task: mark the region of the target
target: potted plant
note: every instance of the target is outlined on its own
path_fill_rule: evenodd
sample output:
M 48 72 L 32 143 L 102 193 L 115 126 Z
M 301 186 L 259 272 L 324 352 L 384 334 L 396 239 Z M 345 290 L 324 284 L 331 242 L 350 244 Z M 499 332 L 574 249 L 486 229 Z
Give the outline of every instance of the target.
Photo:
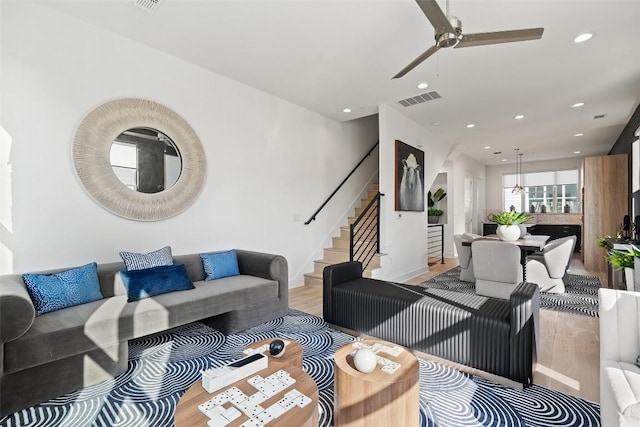
M 427 199 L 428 205 L 428 223 L 432 223 L 435 224 L 439 223 L 440 217 L 443 215 L 444 211 L 438 208 L 439 202 L 445 198 L 447 194 L 442 188 L 438 188 L 432 195 L 432 191 L 428 191 Z
M 626 286 L 628 291 L 635 291 L 634 274 L 634 267 L 635 261 L 640 255 L 640 249 L 635 246 L 631 246 L 631 248 L 624 250 L 613 249 L 609 251 L 606 257 L 608 263 L 617 269 L 624 269 Z
M 443 215 L 444 211 L 440 209 L 434 208 L 429 208 L 427 212 L 428 212 L 428 223 L 432 224 L 436 224 L 439 223 L 440 217 Z
M 496 232 L 500 239 L 506 241 L 515 241 L 519 239 L 521 233 L 519 225 L 524 223 L 531 218 L 528 214 L 511 211 L 504 211 L 497 214 L 494 214 L 489 217 L 490 221 L 497 223 L 498 225 Z

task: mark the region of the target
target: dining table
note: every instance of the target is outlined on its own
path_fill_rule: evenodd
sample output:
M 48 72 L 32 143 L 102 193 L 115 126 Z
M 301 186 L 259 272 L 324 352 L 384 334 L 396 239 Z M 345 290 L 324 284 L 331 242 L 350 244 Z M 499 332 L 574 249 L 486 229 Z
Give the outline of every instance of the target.
M 537 237 L 543 237 L 535 240 L 525 239 L 520 239 L 513 241 L 504 241 L 513 244 L 519 247 L 521 251 L 521 263 L 523 270 L 523 280 L 526 280 L 526 268 L 527 255 L 541 251 L 545 246 L 549 236 L 539 236 Z M 462 246 L 471 246 L 473 241 L 486 240 L 502 241 L 497 235 L 493 234 L 477 238 L 473 240 L 462 240 Z

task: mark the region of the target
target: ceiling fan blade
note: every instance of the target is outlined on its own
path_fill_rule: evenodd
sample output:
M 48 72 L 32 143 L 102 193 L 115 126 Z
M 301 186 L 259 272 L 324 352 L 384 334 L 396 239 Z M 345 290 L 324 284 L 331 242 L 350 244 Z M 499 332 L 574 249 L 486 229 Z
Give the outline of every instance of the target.
M 487 45 L 534 40 L 541 39 L 544 29 L 545 28 L 532 28 L 528 29 L 492 32 L 469 34 L 463 35 L 459 42 L 456 44 L 455 48 L 460 48 Z
M 449 20 L 438 5 L 435 0 L 416 0 L 418 5 L 429 20 L 434 28 L 436 34 L 451 33 L 455 33 L 455 32 Z
M 424 52 L 408 65 L 395 75 L 392 79 L 394 79 L 402 77 L 421 63 L 440 49 L 438 45 L 434 45 Z

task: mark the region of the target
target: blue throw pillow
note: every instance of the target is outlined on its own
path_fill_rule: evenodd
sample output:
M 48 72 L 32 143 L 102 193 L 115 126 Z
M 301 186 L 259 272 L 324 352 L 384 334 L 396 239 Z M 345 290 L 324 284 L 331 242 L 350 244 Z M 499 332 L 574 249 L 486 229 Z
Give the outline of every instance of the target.
M 227 277 L 239 275 L 239 270 L 236 251 L 234 250 L 228 250 L 230 251 L 211 253 L 201 254 L 200 256 L 203 262 L 203 267 L 206 274 L 205 280 L 212 280 Z
M 177 265 L 159 266 L 141 270 L 124 271 L 120 272 L 122 278 L 125 286 L 127 288 L 128 302 L 136 301 L 153 296 L 176 291 L 194 289 L 194 286 L 188 275 L 184 264 L 175 264 Z
M 80 267 L 52 274 L 24 274 L 23 279 L 29 294 L 34 304 L 37 315 L 102 299 L 97 271 L 97 265 L 95 262 Z
M 173 265 L 173 260 L 170 246 L 167 246 L 156 251 L 144 254 L 128 252 L 120 252 L 120 255 L 124 262 L 127 270 L 139 270 L 159 266 Z

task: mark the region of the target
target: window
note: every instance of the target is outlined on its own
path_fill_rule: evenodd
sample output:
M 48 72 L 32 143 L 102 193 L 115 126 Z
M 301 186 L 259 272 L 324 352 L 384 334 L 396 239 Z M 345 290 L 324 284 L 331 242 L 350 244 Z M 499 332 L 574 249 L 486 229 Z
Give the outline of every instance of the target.
M 579 170 L 574 170 L 562 171 L 527 173 L 521 175 L 522 183 L 519 184 L 526 190 L 522 193 L 516 193 L 512 191 L 516 183 L 516 174 L 503 175 L 503 210 L 510 210 L 513 205 L 516 211 L 542 213 L 576 213 L 580 212 L 578 193 Z

